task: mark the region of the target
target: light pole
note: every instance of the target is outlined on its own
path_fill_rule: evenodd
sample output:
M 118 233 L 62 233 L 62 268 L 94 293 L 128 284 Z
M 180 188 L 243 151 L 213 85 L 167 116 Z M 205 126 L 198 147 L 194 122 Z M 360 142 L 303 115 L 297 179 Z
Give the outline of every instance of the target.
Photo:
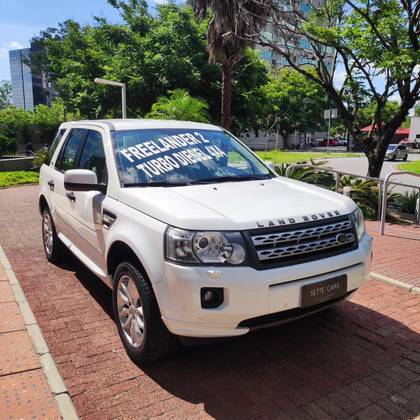
M 125 119 L 127 118 L 126 107 L 126 85 L 125 83 L 108 80 L 99 78 L 95 78 L 95 83 L 113 86 L 121 87 L 122 99 L 122 118 Z
M 327 148 L 326 150 L 328 153 L 330 141 L 330 133 L 331 119 L 333 119 L 337 118 L 337 109 L 328 109 L 324 110 L 324 119 L 328 119 L 328 125 L 327 144 Z

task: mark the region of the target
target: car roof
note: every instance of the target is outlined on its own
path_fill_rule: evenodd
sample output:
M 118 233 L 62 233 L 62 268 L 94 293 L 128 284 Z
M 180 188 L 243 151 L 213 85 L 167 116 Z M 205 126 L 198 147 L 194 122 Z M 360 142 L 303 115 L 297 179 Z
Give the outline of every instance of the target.
M 105 119 L 101 120 L 85 120 L 66 122 L 61 125 L 62 128 L 68 128 L 77 127 L 83 125 L 89 125 L 98 127 L 107 128 L 111 131 L 142 129 L 152 129 L 161 128 L 168 129 L 172 128 L 187 129 L 217 130 L 221 131 L 223 128 L 210 124 L 200 123 L 187 121 L 169 120 L 138 119 L 137 119 Z

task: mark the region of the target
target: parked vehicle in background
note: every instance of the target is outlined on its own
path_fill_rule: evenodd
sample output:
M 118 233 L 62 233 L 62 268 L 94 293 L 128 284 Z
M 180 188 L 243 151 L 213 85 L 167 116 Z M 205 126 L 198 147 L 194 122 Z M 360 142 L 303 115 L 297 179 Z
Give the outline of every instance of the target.
M 332 147 L 339 146 L 339 140 L 335 138 L 330 138 L 328 143 L 328 139 L 323 139 L 319 144 L 320 147 L 325 147 L 330 146 Z
M 393 161 L 397 160 L 401 160 L 406 161 L 408 157 L 407 148 L 405 145 L 397 144 L 390 144 L 386 152 L 385 159 Z
M 338 139 L 339 143 L 339 146 L 347 146 L 347 140 L 343 138 L 339 138 L 341 139 Z
M 124 120 L 75 121 L 62 124 L 40 171 L 39 209 L 42 215 L 42 239 L 47 259 L 53 263 L 65 260 L 68 249 L 94 273 L 112 288 L 113 312 L 120 336 L 128 354 L 135 361 L 145 363 L 155 361 L 169 355 L 178 343 L 178 336 L 201 337 L 239 336 L 256 329 L 277 325 L 317 312 L 348 297 L 364 283 L 371 261 L 371 239 L 366 232 L 362 212 L 350 198 L 306 183 L 280 177 L 238 140 L 220 127 L 183 121 Z

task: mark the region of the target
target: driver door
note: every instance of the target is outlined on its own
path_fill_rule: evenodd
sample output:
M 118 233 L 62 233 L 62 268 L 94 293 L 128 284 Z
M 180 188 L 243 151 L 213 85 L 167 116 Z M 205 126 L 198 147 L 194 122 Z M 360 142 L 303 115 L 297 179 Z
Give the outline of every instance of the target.
M 102 203 L 106 195 L 97 191 L 73 191 L 74 199 L 71 203 L 71 223 L 72 227 L 71 240 L 77 247 L 81 251 L 93 262 L 103 269 L 105 263 L 104 252 L 105 248 L 102 224 Z M 108 180 L 108 174 L 103 143 L 103 136 L 99 130 L 89 129 L 84 141 L 75 169 L 87 169 L 96 172 L 98 183 L 107 184 Z

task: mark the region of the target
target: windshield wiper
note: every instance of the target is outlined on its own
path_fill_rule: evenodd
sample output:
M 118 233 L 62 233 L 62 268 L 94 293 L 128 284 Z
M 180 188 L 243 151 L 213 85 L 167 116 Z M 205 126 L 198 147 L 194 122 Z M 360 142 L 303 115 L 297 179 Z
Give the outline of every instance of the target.
M 150 181 L 152 182 L 134 183 L 124 183 L 123 186 L 126 187 L 166 187 L 185 186 L 190 184 L 186 182 L 178 182 L 158 181 Z
M 194 185 L 199 184 L 206 184 L 226 182 L 237 182 L 255 180 L 259 180 L 270 179 L 272 175 L 268 174 L 266 175 L 259 175 L 237 176 L 227 176 L 207 178 L 196 180 L 191 181 L 190 184 Z

